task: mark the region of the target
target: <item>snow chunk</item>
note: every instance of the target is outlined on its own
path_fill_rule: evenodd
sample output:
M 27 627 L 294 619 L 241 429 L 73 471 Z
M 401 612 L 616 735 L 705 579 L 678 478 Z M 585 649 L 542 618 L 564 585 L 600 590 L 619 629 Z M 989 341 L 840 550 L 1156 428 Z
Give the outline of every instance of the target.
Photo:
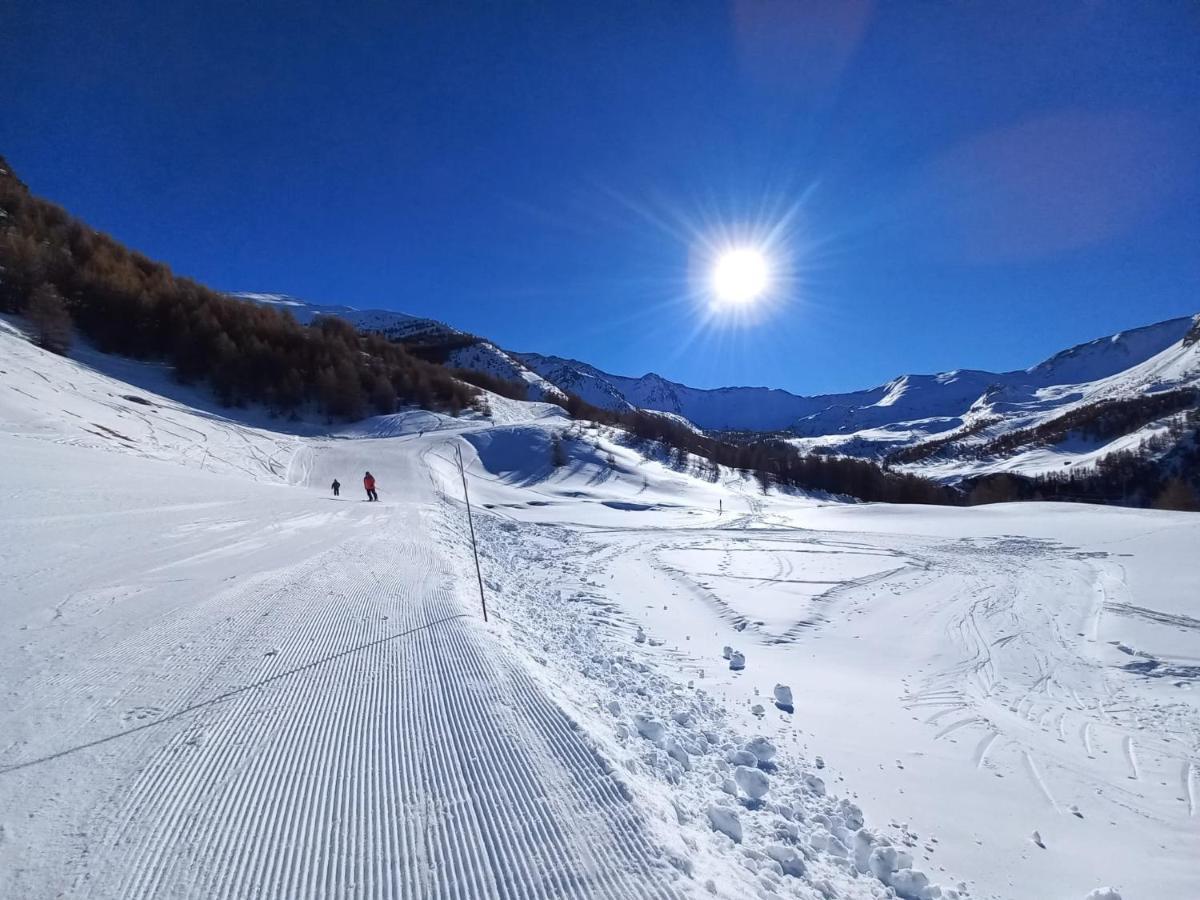
M 775 684 L 773 691 L 773 695 L 777 706 L 782 709 L 789 712 L 795 711 L 794 710 L 792 689 L 788 686 L 780 684 Z
M 731 764 L 737 766 L 742 766 L 753 767 L 757 765 L 758 759 L 751 751 L 745 749 L 741 750 L 732 751 L 726 755 L 726 760 Z
M 838 804 L 838 812 L 842 817 L 847 828 L 851 830 L 856 830 L 861 829 L 864 823 L 864 818 L 861 809 L 855 804 L 845 799 L 841 799 Z
M 877 839 L 868 829 L 860 827 L 854 836 L 854 854 L 855 864 L 859 872 L 865 873 L 869 871 L 869 858 L 877 843 Z
M 710 823 L 714 830 L 724 833 L 736 843 L 742 843 L 742 828 L 739 817 L 736 811 L 730 808 L 713 804 L 708 807 L 707 813 Z
M 769 789 L 769 780 L 766 774 L 755 768 L 749 768 L 745 766 L 738 766 L 734 773 L 734 779 L 739 787 L 753 800 L 757 800 L 766 795 Z
M 792 848 L 782 845 L 772 845 L 767 848 L 766 852 L 769 857 L 779 864 L 785 874 L 794 877 L 802 877 L 805 873 L 805 865 L 801 856 Z
M 1110 887 L 1102 887 L 1093 890 L 1087 894 L 1085 900 L 1123 900 L 1118 891 Z
M 681 767 L 685 771 L 691 771 L 691 766 L 690 757 L 688 753 L 675 738 L 669 738 L 664 743 L 663 748 L 671 758 L 675 760 Z
M 634 716 L 634 725 L 639 734 L 646 739 L 655 742 L 659 742 L 665 736 L 666 730 L 664 724 L 649 716 L 638 714 Z
M 890 884 L 892 874 L 902 868 L 909 868 L 911 864 L 911 858 L 907 853 L 889 845 L 876 846 L 871 852 L 868 861 L 868 868 L 875 877 L 886 884 Z
M 733 651 L 729 659 L 729 668 L 734 671 L 742 671 L 745 667 L 745 655 L 739 651 Z
M 931 900 L 932 895 L 929 880 L 922 872 L 908 868 L 904 868 L 893 873 L 890 884 L 898 896 L 904 900 Z
M 759 762 L 768 762 L 772 760 L 776 754 L 776 748 L 770 741 L 760 736 L 753 739 L 745 745 L 745 749 L 754 755 Z

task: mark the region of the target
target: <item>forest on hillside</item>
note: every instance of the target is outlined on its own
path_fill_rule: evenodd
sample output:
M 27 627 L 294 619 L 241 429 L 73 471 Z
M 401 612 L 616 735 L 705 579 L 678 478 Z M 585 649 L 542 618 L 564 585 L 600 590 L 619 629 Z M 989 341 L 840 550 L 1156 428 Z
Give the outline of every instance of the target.
M 181 383 L 207 382 L 224 405 L 262 404 L 277 415 L 293 415 L 312 408 L 330 419 L 353 420 L 368 414 L 389 414 L 405 403 L 456 414 L 476 402 L 478 392 L 439 366 L 412 356 L 403 346 L 376 335 L 365 335 L 340 319 L 325 317 L 306 327 L 284 312 L 236 300 L 173 273 L 167 265 L 153 261 L 77 219 L 57 205 L 33 195 L 0 156 L 0 310 L 29 317 L 43 347 L 66 353 L 74 328 L 102 350 L 136 358 L 166 360 Z
M 1161 432 L 1143 439 L 1134 447 L 1109 453 L 1090 467 L 1052 472 L 1036 476 L 1013 474 L 996 474 L 968 480 L 963 485 L 970 503 L 985 503 L 1036 500 L 1097 503 L 1190 511 L 1200 511 L 1200 408 L 1193 407 L 1174 416 Z

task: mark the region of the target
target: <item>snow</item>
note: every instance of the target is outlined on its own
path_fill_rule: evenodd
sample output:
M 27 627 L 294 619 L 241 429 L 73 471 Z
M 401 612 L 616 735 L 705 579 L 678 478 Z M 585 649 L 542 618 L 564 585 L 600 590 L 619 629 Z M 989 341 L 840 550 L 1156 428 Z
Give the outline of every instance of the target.
M 707 814 L 713 829 L 724 834 L 737 844 L 742 842 L 742 830 L 738 814 L 734 809 L 724 806 L 713 804 L 708 807 Z
M 775 746 L 770 741 L 763 737 L 759 736 L 754 738 L 747 744 L 745 749 L 752 753 L 760 763 L 768 763 L 774 758 L 777 751 Z
M 477 371 L 510 381 L 526 383 L 529 400 L 545 400 L 562 399 L 566 397 L 560 389 L 532 371 L 488 341 L 479 341 L 467 347 L 454 350 L 449 354 L 448 364 L 460 368 Z
M 465 337 L 464 333 L 436 320 L 409 315 L 389 310 L 362 310 L 347 306 L 317 304 L 281 294 L 254 292 L 233 292 L 231 297 L 279 309 L 288 313 L 302 324 L 308 324 L 321 316 L 334 316 L 344 319 L 362 330 L 380 333 L 392 339 L 409 339 L 421 337 Z
M 755 768 L 750 768 L 746 766 L 737 766 L 734 772 L 734 780 L 738 787 L 752 800 L 758 800 L 766 796 L 769 790 L 769 780 L 766 774 Z
M 8 326 L 0 330 L 0 772 L 0 896 L 690 897 L 1148 897 L 1189 900 L 1200 877 L 1200 586 L 1200 516 L 1041 503 L 957 509 L 843 503 L 763 492 L 737 472 L 699 478 L 603 429 L 571 423 L 556 406 L 491 398 L 491 415 L 455 418 L 414 410 L 335 430 L 216 409 L 154 367 L 82 352 L 74 361 L 43 354 Z M 466 467 L 491 621 L 482 623 L 456 452 Z M 365 503 L 356 480 L 368 468 L 380 479 L 381 503 Z M 552 436 L 560 436 L 567 464 L 552 465 Z
M 792 712 L 794 707 L 792 690 L 789 686 L 776 684 L 773 690 L 773 695 L 776 705 L 780 708 Z

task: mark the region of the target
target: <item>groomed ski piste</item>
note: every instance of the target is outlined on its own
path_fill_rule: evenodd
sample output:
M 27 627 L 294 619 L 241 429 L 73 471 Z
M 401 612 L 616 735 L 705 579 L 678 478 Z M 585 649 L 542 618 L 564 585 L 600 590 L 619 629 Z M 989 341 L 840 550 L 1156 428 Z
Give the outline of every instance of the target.
M 1200 873 L 1200 515 L 1049 504 L 952 509 L 876 505 L 768 492 L 736 473 L 642 454 L 611 432 L 570 421 L 554 406 L 491 398 L 491 414 L 453 418 L 415 410 L 334 430 L 219 409 L 157 368 L 81 350 L 69 361 L 38 350 L 7 320 L 0 340 L 0 897 L 513 898 L 541 897 L 1064 898 L 1192 900 Z M 483 622 L 456 455 L 466 463 L 490 621 Z M 382 501 L 367 504 L 360 479 L 370 469 Z M 567 465 L 552 466 L 552 435 L 561 437 Z

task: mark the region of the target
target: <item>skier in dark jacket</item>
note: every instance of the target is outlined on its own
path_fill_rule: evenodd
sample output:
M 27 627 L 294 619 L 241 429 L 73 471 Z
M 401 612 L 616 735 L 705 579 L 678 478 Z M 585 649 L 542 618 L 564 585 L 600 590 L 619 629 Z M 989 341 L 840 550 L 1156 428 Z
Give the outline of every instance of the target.
M 334 497 L 338 497 L 340 489 L 340 482 L 335 478 L 333 481 L 331 486 Z
M 368 470 L 364 476 L 363 482 L 369 501 L 377 501 L 378 498 L 375 487 L 375 479 Z

